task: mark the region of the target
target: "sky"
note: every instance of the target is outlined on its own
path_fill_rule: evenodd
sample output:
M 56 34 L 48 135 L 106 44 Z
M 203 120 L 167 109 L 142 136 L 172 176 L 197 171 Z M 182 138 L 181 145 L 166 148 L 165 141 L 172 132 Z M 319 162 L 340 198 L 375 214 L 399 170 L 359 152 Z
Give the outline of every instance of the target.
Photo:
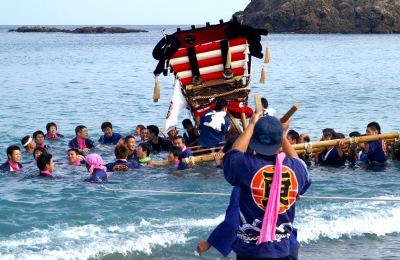
M 204 24 L 209 21 L 212 24 L 217 23 L 221 18 L 225 21 L 229 20 L 236 11 L 244 10 L 251 0 L 151 0 L 61 0 L 0 0 L 0 25 L 170 25 L 177 25 Z

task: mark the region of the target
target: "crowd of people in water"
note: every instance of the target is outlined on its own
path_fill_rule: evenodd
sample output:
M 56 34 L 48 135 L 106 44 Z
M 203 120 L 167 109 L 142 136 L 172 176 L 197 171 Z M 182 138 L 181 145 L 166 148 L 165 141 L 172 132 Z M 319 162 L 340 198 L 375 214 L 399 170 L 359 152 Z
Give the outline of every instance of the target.
M 69 141 L 67 156 L 70 165 L 84 165 L 92 176 L 88 180 L 93 181 L 106 180 L 110 171 L 126 171 L 145 166 L 153 167 L 154 163 L 150 155 L 162 151 L 168 151 L 168 160 L 176 168 L 180 170 L 192 167 L 181 159 L 193 156 L 192 147 L 210 148 L 219 146 L 226 141 L 227 137 L 235 135 L 230 127 L 230 123 L 226 115 L 228 103 L 225 99 L 221 98 L 216 101 L 215 107 L 202 115 L 197 129 L 189 118 L 182 121 L 182 125 L 185 131 L 184 135 L 179 135 L 179 131 L 174 127 L 165 134 L 156 125 L 138 125 L 132 135 L 124 136 L 113 131 L 112 122 L 105 122 L 101 123 L 101 129 L 104 134 L 95 142 L 89 138 L 88 129 L 83 125 L 78 125 L 75 129 L 76 137 Z M 362 162 L 381 165 L 385 163 L 389 154 L 394 159 L 400 160 L 400 149 L 396 150 L 396 144 L 388 144 L 383 140 L 364 142 L 345 146 L 341 141 L 336 146 L 332 146 L 321 152 L 313 154 L 303 154 L 299 157 L 308 164 L 314 163 L 321 165 L 343 165 L 346 161 L 353 162 Z M 53 139 L 65 138 L 62 134 L 58 133 L 56 123 L 51 122 L 46 125 L 46 133 L 39 130 L 30 135 L 24 136 L 21 140 L 22 147 L 28 153 L 32 153 L 35 160 L 41 176 L 51 177 L 54 166 L 52 156 L 49 152 L 49 147 L 45 143 L 46 139 Z M 7 171 L 22 170 L 21 159 L 21 148 L 17 145 L 11 145 L 6 150 L 7 161 L 0 166 L 0 170 Z M 108 163 L 103 166 L 103 161 L 100 155 L 91 152 L 100 145 L 115 145 L 114 153 L 116 158 L 115 162 Z M 294 130 L 288 130 L 286 137 L 291 144 L 307 143 L 311 141 L 307 133 L 299 133 Z M 346 136 L 332 128 L 327 128 L 322 131 L 321 141 L 341 139 Z M 365 135 L 375 135 L 381 133 L 380 125 L 376 122 L 371 122 L 367 126 Z M 274 116 L 275 110 L 268 107 L 268 101 L 262 97 L 263 116 Z M 217 167 L 221 167 L 221 155 L 217 152 L 215 159 Z M 350 133 L 349 137 L 358 137 L 363 135 L 356 131 Z M 163 137 L 159 136 L 161 132 Z
M 181 136 L 175 126 L 165 134 L 155 125 L 144 126 L 138 124 L 133 134 L 125 136 L 115 132 L 111 122 L 102 122 L 101 129 L 104 134 L 96 142 L 90 139 L 86 126 L 78 125 L 75 129 L 76 136 L 68 142 L 69 149 L 67 153 L 68 164 L 75 166 L 83 165 L 90 174 L 86 181 L 103 181 L 109 179 L 108 172 L 124 172 L 143 167 L 153 167 L 154 163 L 150 155 L 162 151 L 168 151 L 168 160 L 175 170 L 184 170 L 192 166 L 182 160 L 193 156 L 191 149 L 211 148 L 223 145 L 221 152 L 215 154 L 216 167 L 222 168 L 226 180 L 234 186 L 224 221 L 213 231 L 208 239 L 199 243 L 196 249 L 200 255 L 212 246 L 226 256 L 234 249 L 238 259 L 250 259 L 262 257 L 266 259 L 297 259 L 299 246 L 296 237 L 297 231 L 292 225 L 294 218 L 294 204 L 298 195 L 303 194 L 311 184 L 307 166 L 311 164 L 340 166 L 348 162 L 359 162 L 375 165 L 385 165 L 389 155 L 395 160 L 400 160 L 400 149 L 396 150 L 397 143 L 386 144 L 385 140 L 370 141 L 363 143 L 353 143 L 346 145 L 339 140 L 336 145 L 316 153 L 305 153 L 299 156 L 292 145 L 311 142 L 308 134 L 289 130 L 290 120 L 283 124 L 273 115 L 276 111 L 268 106 L 268 101 L 262 97 L 263 111 L 255 114 L 250 120 L 249 124 L 240 136 L 234 134 L 226 115 L 228 103 L 224 98 L 216 99 L 215 107 L 200 117 L 197 129 L 189 118 L 182 121 L 185 133 Z M 50 147 L 45 144 L 45 139 L 54 140 L 65 137 L 57 131 L 57 125 L 53 122 L 46 124 L 46 133 L 39 131 L 21 138 L 21 144 L 26 153 L 32 153 L 41 177 L 52 177 L 54 165 Z M 23 169 L 21 162 L 21 149 L 19 145 L 12 145 L 7 148 L 7 161 L 0 166 L 1 171 L 17 171 Z M 104 164 L 102 157 L 97 153 L 92 152 L 101 149 L 103 144 L 114 146 L 115 161 Z M 342 139 L 346 136 L 332 128 L 327 128 L 322 131 L 321 141 Z M 381 134 L 380 124 L 372 122 L 367 125 L 365 136 Z M 358 132 L 350 132 L 350 137 L 363 136 Z M 270 201 L 279 207 L 270 206 Z
M 102 181 L 108 178 L 107 172 L 120 171 L 129 171 L 133 169 L 146 166 L 153 167 L 153 161 L 150 155 L 152 152 L 168 151 L 168 160 L 177 170 L 182 170 L 190 167 L 189 164 L 182 162 L 182 158 L 193 156 L 192 152 L 186 147 L 185 142 L 191 142 L 192 147 L 197 143 L 198 135 L 194 134 L 194 128 L 191 120 L 185 119 L 182 123 L 186 131 L 183 136 L 179 135 L 179 131 L 175 127 L 166 134 L 163 133 L 164 138 L 159 137 L 160 129 L 154 125 L 150 125 L 146 127 L 142 125 L 138 125 L 135 129 L 133 134 L 125 136 L 113 131 L 113 127 L 111 122 L 102 122 L 101 129 L 104 134 L 96 142 L 90 139 L 87 127 L 83 125 L 78 125 L 75 129 L 76 136 L 68 142 L 69 149 L 67 153 L 68 164 L 85 166 L 90 175 L 87 181 Z M 51 147 L 45 144 L 45 140 L 55 140 L 66 137 L 57 132 L 57 126 L 55 122 L 51 122 L 46 125 L 46 133 L 39 130 L 30 135 L 24 136 L 21 140 L 21 144 L 25 152 L 32 154 L 37 166 L 39 170 L 39 176 L 46 177 L 53 177 L 54 163 L 51 152 Z M 21 159 L 21 149 L 19 145 L 14 144 L 9 146 L 6 151 L 7 157 L 7 161 L 0 165 L 0 171 L 15 171 L 22 170 Z M 104 149 L 104 145 L 110 145 L 114 146 L 115 161 L 104 165 L 103 160 L 99 154 L 92 152 L 98 149 Z

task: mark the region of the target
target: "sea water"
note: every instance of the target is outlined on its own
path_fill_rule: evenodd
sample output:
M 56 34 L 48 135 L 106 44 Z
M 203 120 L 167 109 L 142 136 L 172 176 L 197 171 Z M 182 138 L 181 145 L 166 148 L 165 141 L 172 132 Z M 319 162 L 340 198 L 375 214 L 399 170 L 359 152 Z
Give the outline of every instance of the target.
M 22 153 L 23 170 L 17 176 L 0 172 L 0 259 L 200 259 L 195 250 L 197 243 L 206 239 L 211 232 L 223 219 L 231 188 L 213 162 L 197 164 L 194 169 L 178 173 L 166 167 L 143 169 L 130 173 L 110 173 L 110 182 L 102 184 L 88 183 L 81 181 L 89 175 L 83 167 L 66 165 L 67 144 L 74 136 L 74 128 L 81 123 L 87 126 L 90 138 L 97 140 L 102 134 L 100 126 L 103 121 L 112 121 L 115 131 L 126 135 L 132 133 L 137 124 L 163 126 L 172 94 L 172 77 L 160 77 L 161 98 L 157 104 L 152 102 L 154 79 L 153 71 L 158 63 L 152 57 L 152 49 L 162 37 L 161 30 L 165 28 L 167 34 L 173 33 L 177 26 L 122 26 L 128 28 L 146 29 L 148 33 L 94 35 L 81 35 L 58 33 L 25 33 L 7 32 L 19 26 L 0 26 L 0 118 L 2 134 L 0 140 L 0 162 L 6 161 L 6 148 L 12 144 L 19 144 L 22 137 L 38 130 L 45 131 L 46 123 L 54 121 L 65 138 L 57 141 L 46 141 L 56 163 L 53 179 L 36 178 L 38 172 L 31 154 Z M 265 64 L 267 75 L 265 84 L 258 83 L 261 69 L 261 60 L 253 59 L 250 105 L 254 104 L 253 94 L 258 93 L 267 98 L 278 115 L 282 115 L 297 101 L 301 106 L 294 116 L 290 128 L 308 133 L 313 141 L 319 140 L 323 128 L 330 127 L 346 134 L 356 130 L 364 133 L 369 121 L 379 121 L 383 133 L 398 131 L 400 119 L 398 114 L 400 55 L 398 46 L 400 35 L 352 35 L 330 34 L 326 35 L 270 34 L 268 38 L 271 46 L 271 64 Z M 297 204 L 295 225 L 299 230 L 298 239 L 301 243 L 300 259 L 399 259 L 400 202 L 344 201 L 302 199 Z M 340 168 L 310 167 L 313 184 L 305 195 L 368 198 L 400 198 L 399 183 L 400 163 L 389 160 L 386 168 L 371 168 L 347 166 Z M 97 150 L 106 163 L 114 161 L 113 146 L 107 146 Z M 201 259 L 223 259 L 223 255 L 211 248 Z M 222 195 L 165 194 L 158 191 L 217 193 Z M 155 155 L 155 160 L 166 160 L 166 152 Z M 55 26 L 72 29 L 79 26 Z M 227 259 L 235 259 L 235 254 L 231 253 Z M 264 49 L 267 38 L 262 38 Z M 178 125 L 181 135 L 184 130 Z

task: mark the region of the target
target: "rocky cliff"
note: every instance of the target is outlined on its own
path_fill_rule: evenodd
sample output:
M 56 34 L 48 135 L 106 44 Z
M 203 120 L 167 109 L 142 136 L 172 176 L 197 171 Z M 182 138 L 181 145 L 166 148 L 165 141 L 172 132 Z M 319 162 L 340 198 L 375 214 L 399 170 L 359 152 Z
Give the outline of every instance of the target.
M 294 0 L 252 0 L 242 13 L 244 16 L 244 23 L 252 26 L 256 28 L 265 28 L 272 32 L 320 33 L 400 33 L 400 0 Z

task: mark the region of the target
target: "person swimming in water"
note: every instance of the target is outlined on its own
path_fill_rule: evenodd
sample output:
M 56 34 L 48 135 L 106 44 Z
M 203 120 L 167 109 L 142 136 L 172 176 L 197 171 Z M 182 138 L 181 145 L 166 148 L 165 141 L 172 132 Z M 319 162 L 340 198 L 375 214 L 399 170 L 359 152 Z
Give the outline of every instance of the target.
M 175 136 L 173 140 L 173 144 L 174 146 L 178 146 L 182 149 L 182 153 L 181 158 L 187 158 L 193 156 L 193 154 L 191 150 L 187 149 L 186 145 L 185 144 L 184 140 L 182 136 L 178 135 L 179 136 Z
M 136 145 L 136 141 L 134 137 L 135 136 L 129 135 L 125 137 L 125 144 L 128 148 L 128 150 L 129 150 L 127 159 L 129 162 L 133 162 L 133 161 L 137 162 L 138 159 L 137 154 Z
M 169 149 L 168 157 L 168 161 L 171 162 L 173 168 L 177 170 L 184 170 L 190 168 L 190 166 L 186 163 L 182 161 L 182 148 L 178 146 L 170 146 Z
M 182 122 L 183 128 L 185 129 L 185 133 L 183 135 L 184 140 L 187 147 L 195 146 L 197 143 L 199 136 L 198 130 L 194 127 L 192 121 L 189 119 L 184 119 Z
M 43 136 L 47 139 L 55 139 L 62 138 L 65 136 L 61 135 L 63 134 L 57 133 L 57 126 L 54 122 L 50 122 L 46 124 L 46 130 L 47 132 L 45 136 Z
M 26 152 L 31 153 L 34 151 L 35 147 L 35 143 L 34 143 L 32 138 L 28 135 L 24 137 L 21 140 L 21 145 L 24 147 Z
M 85 152 L 89 152 L 90 150 L 91 149 L 95 147 L 95 143 L 90 139 L 88 137 L 88 131 L 85 125 L 78 125 L 75 129 L 76 137 L 71 140 L 68 144 L 70 148 L 77 148 L 80 152 L 84 153 Z
M 48 153 L 47 150 L 41 147 L 38 147 L 34 149 L 33 152 L 33 156 L 35 160 L 36 162 L 38 158 L 41 154 L 46 154 Z
M 44 133 L 42 131 L 38 130 L 39 131 L 35 131 L 32 136 L 34 141 L 36 145 L 35 148 L 37 147 L 41 147 L 45 149 L 49 149 L 50 147 L 44 144 Z
M 49 178 L 53 178 L 52 173 L 54 169 L 54 162 L 50 153 L 45 153 L 47 154 L 42 154 L 38 157 L 37 162 L 37 166 L 40 172 L 39 176 L 42 177 Z
M 133 134 L 131 134 L 135 137 L 140 137 L 141 133 L 141 130 L 146 128 L 145 127 L 145 126 L 140 124 L 138 125 L 137 125 L 135 129 Z
M 8 159 L 7 161 L 0 166 L 0 170 L 5 171 L 15 171 L 22 170 L 22 165 L 20 164 L 21 156 L 21 152 L 19 146 L 15 145 L 12 145 L 7 148 L 6 152 Z
M 87 171 L 92 175 L 90 177 L 84 180 L 84 181 L 95 182 L 101 182 L 107 180 L 108 178 L 106 171 L 107 167 L 103 166 L 103 161 L 100 155 L 99 155 L 95 153 L 88 155 L 85 160 L 86 160 L 86 167 Z
M 81 154 L 78 149 L 74 148 L 70 148 L 72 149 L 69 149 L 67 155 L 67 159 L 70 165 L 82 165 L 86 164 L 84 155 Z
M 146 166 L 153 167 L 153 161 L 150 156 L 151 147 L 150 144 L 146 143 L 140 143 L 137 149 L 138 163 L 142 165 L 142 166 Z
M 140 163 L 134 162 L 128 162 L 127 159 L 129 151 L 129 150 L 127 146 L 123 144 L 117 144 L 114 151 L 116 157 L 116 161 L 115 162 L 106 164 L 107 171 L 114 172 L 112 171 L 123 172 L 129 171 L 132 169 L 141 167 Z
M 113 132 L 113 127 L 111 122 L 103 122 L 101 126 L 101 130 L 103 131 L 104 135 L 100 137 L 98 141 L 103 144 L 111 144 L 115 145 L 124 137 L 120 134 L 115 132 Z
M 142 130 L 141 128 L 140 134 L 140 138 L 139 142 L 147 142 L 148 140 L 148 132 L 147 128 L 143 128 Z

